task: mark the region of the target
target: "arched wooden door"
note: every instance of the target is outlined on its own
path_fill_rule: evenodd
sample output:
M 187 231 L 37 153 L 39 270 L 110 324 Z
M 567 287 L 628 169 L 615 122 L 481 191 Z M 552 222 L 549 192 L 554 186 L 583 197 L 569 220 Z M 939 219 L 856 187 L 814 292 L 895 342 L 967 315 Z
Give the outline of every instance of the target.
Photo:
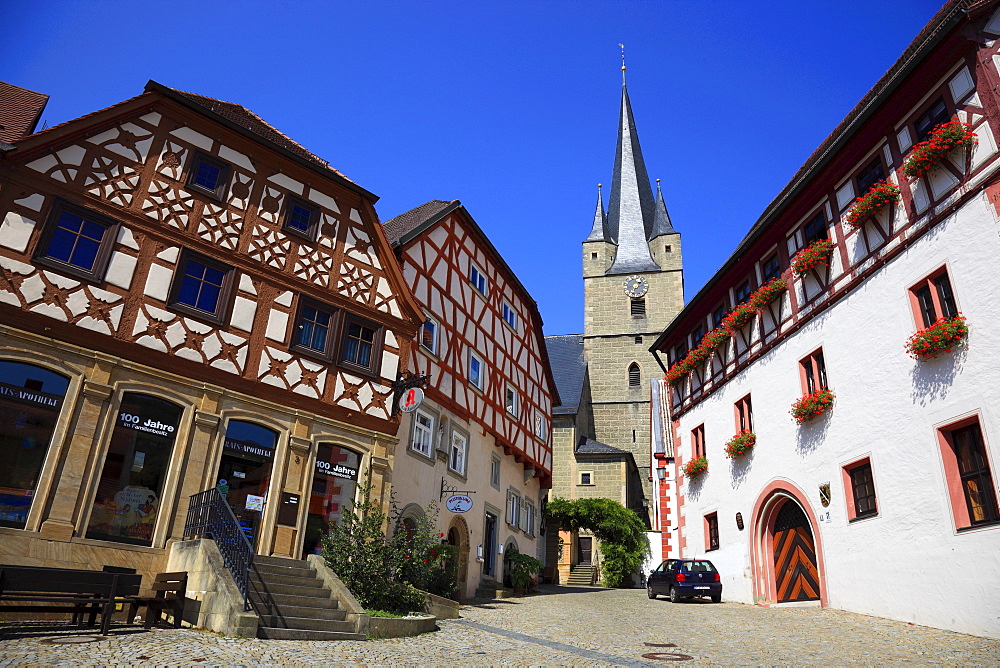
M 815 543 L 808 519 L 802 509 L 795 501 L 787 499 L 779 510 L 774 524 L 772 537 L 775 583 L 778 602 L 803 601 L 820 600 L 820 591 Z

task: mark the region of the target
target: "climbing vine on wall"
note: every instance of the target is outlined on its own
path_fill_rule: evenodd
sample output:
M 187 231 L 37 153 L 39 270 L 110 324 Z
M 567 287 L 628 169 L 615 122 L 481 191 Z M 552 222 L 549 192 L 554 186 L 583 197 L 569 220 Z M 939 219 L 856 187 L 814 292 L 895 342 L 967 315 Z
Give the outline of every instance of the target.
M 631 576 L 638 571 L 645 558 L 650 552 L 644 523 L 635 512 L 610 499 L 598 498 L 589 498 L 574 500 L 556 498 L 548 502 L 546 512 L 562 529 L 569 530 L 587 529 L 600 541 L 600 548 L 603 559 L 601 569 L 603 584 L 610 587 L 632 587 Z

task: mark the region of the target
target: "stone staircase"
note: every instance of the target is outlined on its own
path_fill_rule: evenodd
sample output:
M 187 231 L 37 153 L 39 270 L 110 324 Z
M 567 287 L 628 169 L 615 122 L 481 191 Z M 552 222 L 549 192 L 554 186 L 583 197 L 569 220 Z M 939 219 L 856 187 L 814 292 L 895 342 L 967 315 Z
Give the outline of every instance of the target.
M 592 564 L 580 564 L 578 563 L 571 568 L 570 574 L 565 584 L 568 586 L 586 586 L 588 587 L 593 585 L 593 576 L 594 568 Z
M 338 601 L 306 561 L 275 557 L 256 556 L 254 560 L 255 567 L 250 580 L 251 602 L 259 617 L 258 638 L 294 640 L 366 640 L 366 635 L 357 632 L 355 623 L 346 620 L 346 613 L 340 606 Z

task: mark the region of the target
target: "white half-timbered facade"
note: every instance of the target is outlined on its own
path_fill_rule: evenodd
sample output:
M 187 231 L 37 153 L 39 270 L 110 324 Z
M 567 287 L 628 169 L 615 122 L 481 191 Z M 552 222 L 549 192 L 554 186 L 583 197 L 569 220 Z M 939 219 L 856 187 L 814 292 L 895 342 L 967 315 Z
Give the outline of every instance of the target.
M 542 322 L 534 301 L 460 202 L 431 201 L 384 223 L 384 227 L 395 248 L 409 286 L 424 311 L 424 321 L 408 368 L 416 374 L 430 374 L 425 403 L 402 422 L 397 457 L 410 464 L 396 470 L 392 482 L 396 501 L 416 511 L 434 501 L 440 508 L 439 524 L 461 553 L 460 596 L 471 596 L 482 579 L 503 580 L 502 553 L 512 545 L 522 552 L 540 554 L 541 490 L 551 487 L 552 454 L 550 436 L 553 403 L 559 401 L 542 338 Z M 442 488 L 470 492 L 473 509 L 459 516 L 442 506 Z
M 818 149 L 771 204 L 731 256 L 650 348 L 668 370 L 669 404 L 661 409 L 671 426 L 673 450 L 656 455 L 664 532 L 677 525 L 681 541 L 664 557 L 709 557 L 721 571 L 726 600 L 770 605 L 821 605 L 985 636 L 1000 637 L 1000 604 L 987 593 L 1000 586 L 994 557 L 1000 547 L 997 478 L 1000 461 L 1000 399 L 993 376 L 1000 350 L 997 259 L 1000 255 L 1000 182 L 997 144 L 1000 119 L 1000 3 L 952 1 L 943 7 L 896 63 Z M 726 316 L 777 277 L 788 283 L 775 300 L 758 299 L 748 323 L 734 326 L 702 363 L 680 364 L 708 332 L 732 323 Z M 904 168 L 939 126 L 956 120 L 976 135 L 974 145 L 957 145 L 923 175 Z M 969 334 L 933 357 L 908 352 L 908 341 L 917 334 L 962 316 Z M 899 189 L 899 199 L 859 217 L 852 213 L 873 186 L 883 181 Z M 833 245 L 828 261 L 797 271 L 796 255 L 812 243 L 825 240 Z M 756 439 L 747 453 L 726 453 L 726 445 L 745 431 Z M 708 460 L 706 472 L 684 470 L 700 456 Z M 789 415 L 806 396 L 815 408 Z M 967 575 L 940 581 L 940 571 Z

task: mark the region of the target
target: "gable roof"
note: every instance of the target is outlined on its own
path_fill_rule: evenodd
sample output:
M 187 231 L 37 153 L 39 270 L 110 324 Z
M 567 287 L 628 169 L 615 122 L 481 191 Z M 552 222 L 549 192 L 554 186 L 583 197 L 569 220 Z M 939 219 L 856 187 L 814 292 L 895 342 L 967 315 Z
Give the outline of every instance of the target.
M 633 457 L 631 452 L 608 445 L 581 435 L 574 451 L 576 455 L 602 455 L 625 456 Z
M 447 201 L 439 200 L 432 200 L 423 204 L 386 221 L 382 224 L 388 238 L 393 245 L 401 244 L 404 237 L 410 238 L 412 233 L 424 223 L 435 222 L 461 205 L 458 200 Z
M 9 83 L 0 81 L 0 142 L 8 143 L 21 138 L 34 132 L 36 126 L 49 99 L 47 95 L 19 87 Z
M 562 402 L 559 406 L 553 409 L 553 414 L 574 414 L 578 411 L 587 369 L 587 365 L 584 353 L 583 336 L 578 334 L 571 335 L 557 335 L 545 337 L 545 344 L 553 374 Z

